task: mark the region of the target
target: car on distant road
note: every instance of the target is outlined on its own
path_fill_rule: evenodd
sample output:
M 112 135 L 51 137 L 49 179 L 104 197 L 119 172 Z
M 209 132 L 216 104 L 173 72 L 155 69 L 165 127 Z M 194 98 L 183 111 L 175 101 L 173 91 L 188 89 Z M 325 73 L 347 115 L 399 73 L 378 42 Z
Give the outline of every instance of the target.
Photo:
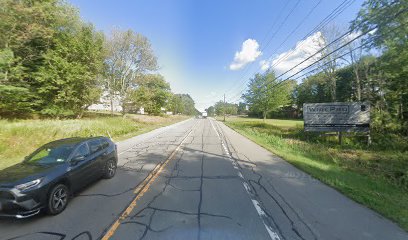
M 100 178 L 104 178 L 109 179 L 114 177 L 116 172 L 118 157 L 116 144 L 106 137 L 94 137 L 90 138 L 70 138 L 54 141 L 44 145 L 25 158 L 23 162 L 0 171 L 0 217 L 8 217 L 25 218 L 38 214 L 41 210 L 45 210 L 49 214 L 56 215 L 64 211 L 72 194 L 77 191 L 82 189 L 92 182 Z

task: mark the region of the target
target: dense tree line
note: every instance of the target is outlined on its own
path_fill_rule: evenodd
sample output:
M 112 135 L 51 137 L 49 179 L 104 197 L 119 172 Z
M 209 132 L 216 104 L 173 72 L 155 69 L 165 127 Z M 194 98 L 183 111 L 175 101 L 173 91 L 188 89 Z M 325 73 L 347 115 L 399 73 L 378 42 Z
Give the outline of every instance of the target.
M 168 101 L 168 109 L 172 111 L 175 114 L 194 115 L 198 114 L 198 110 L 195 108 L 195 104 L 194 101 L 189 94 L 175 94 L 170 97 L 169 103 Z
M 391 131 L 408 133 L 408 77 L 408 25 L 408 14 L 406 10 L 408 6 L 408 1 L 389 1 L 367 0 L 363 5 L 357 17 L 351 24 L 350 29 L 361 32 L 375 28 L 360 41 L 366 43 L 365 48 L 355 51 L 350 51 L 345 66 L 335 71 L 336 87 L 336 93 L 335 98 L 328 89 L 329 84 L 324 73 L 318 73 L 307 78 L 296 87 L 294 94 L 296 103 L 299 109 L 304 102 L 354 101 L 365 101 L 370 103 L 372 107 L 372 126 L 378 131 Z M 370 53 L 374 51 L 376 55 Z
M 161 108 L 172 109 L 182 108 L 187 110 L 174 112 L 194 114 L 194 101 L 190 98 L 189 102 L 183 98 L 182 106 L 175 106 L 169 84 L 157 72 L 157 60 L 151 48 L 150 41 L 142 35 L 129 30 L 125 31 L 114 29 L 108 37 L 103 33 L 95 30 L 94 26 L 81 20 L 77 9 L 61 0 L 42 0 L 38 1 L 22 0 L 0 0 L 0 117 L 13 117 L 30 116 L 34 114 L 55 117 L 81 117 L 83 113 L 90 105 L 99 101 L 102 94 L 106 93 L 110 100 L 113 112 L 113 101 L 119 102 L 124 113 L 142 106 L 151 114 L 160 114 Z
M 352 21 L 348 30 L 355 35 L 366 33 L 363 37 L 330 55 L 329 54 L 344 44 L 352 37 L 328 46 L 330 42 L 342 35 L 347 29 L 340 30 L 334 23 L 321 31 L 322 48 L 327 46 L 321 54 L 315 73 L 305 78 L 299 84 L 294 80 L 288 80 L 276 79 L 272 69 L 262 74 L 256 74 L 249 82 L 247 90 L 242 97 L 249 108 L 249 115 L 263 117 L 301 117 L 303 103 L 363 101 L 371 103 L 372 109 L 372 126 L 377 131 L 390 131 L 408 134 L 408 11 L 408 1 L 374 0 L 367 0 L 363 5 L 356 19 Z
M 250 106 L 250 110 L 253 112 L 257 112 L 261 113 L 263 118 L 266 119 L 268 113 L 278 110 L 282 106 L 287 105 L 290 101 L 290 93 L 293 87 L 293 81 L 287 81 L 280 84 L 273 71 L 267 71 L 262 74 L 256 74 L 254 78 L 250 79 L 248 86 L 248 90 L 244 93 L 242 97 L 246 103 Z
M 23 1 L 1 0 L 0 9 L 0 115 L 18 115 L 35 112 L 47 115 L 66 115 L 79 114 L 88 106 L 98 98 L 98 86 L 103 66 L 103 46 L 104 36 L 95 30 L 92 25 L 82 22 L 76 9 L 62 2 L 50 1 Z
M 231 103 L 220 101 L 218 101 L 218 102 L 206 109 L 204 110 L 207 112 L 208 116 L 216 116 L 231 115 L 244 115 L 248 114 L 247 106 L 248 105 L 242 102 L 238 104 Z

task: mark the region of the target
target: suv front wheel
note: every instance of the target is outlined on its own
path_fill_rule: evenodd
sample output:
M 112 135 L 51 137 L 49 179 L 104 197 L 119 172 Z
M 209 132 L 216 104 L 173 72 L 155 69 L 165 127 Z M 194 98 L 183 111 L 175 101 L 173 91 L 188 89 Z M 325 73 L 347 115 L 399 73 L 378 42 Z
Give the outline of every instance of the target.
M 55 186 L 54 186 L 50 192 L 48 197 L 47 212 L 52 215 L 56 215 L 64 211 L 68 203 L 69 197 L 70 195 L 69 190 L 67 186 L 63 184 L 59 184 Z
M 114 177 L 116 173 L 117 166 L 117 162 L 115 160 L 111 159 L 106 162 L 104 176 L 105 179 L 110 179 Z

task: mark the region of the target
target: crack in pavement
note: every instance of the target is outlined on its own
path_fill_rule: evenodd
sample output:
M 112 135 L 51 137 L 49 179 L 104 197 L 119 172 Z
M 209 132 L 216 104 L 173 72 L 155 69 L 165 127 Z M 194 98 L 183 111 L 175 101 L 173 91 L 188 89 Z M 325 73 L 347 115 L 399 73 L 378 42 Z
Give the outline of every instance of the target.
M 198 232 L 197 239 L 200 240 L 201 238 L 201 212 L 203 192 L 202 190 L 203 188 L 203 184 L 204 166 L 204 134 L 202 134 L 201 143 L 201 149 L 202 153 L 201 154 L 201 164 L 200 168 L 201 172 L 200 179 L 199 196 L 198 213 L 197 219 L 198 223 Z
M 142 223 L 138 225 L 145 227 L 142 236 L 138 239 L 144 239 L 148 235 L 149 231 L 152 231 L 152 224 L 155 218 L 156 212 L 174 213 L 193 216 L 197 216 L 198 227 L 198 231 L 197 238 L 200 239 L 201 225 L 201 216 L 205 216 L 214 217 L 224 218 L 229 220 L 233 220 L 231 217 L 223 215 L 202 212 L 201 207 L 203 190 L 202 192 L 203 182 L 206 178 L 204 175 L 204 159 L 205 155 L 202 152 L 201 161 L 201 172 L 200 176 L 194 177 L 184 177 L 179 175 L 182 171 L 180 167 L 180 162 L 183 158 L 184 154 L 184 145 L 181 149 L 183 150 L 175 162 L 173 167 L 170 172 L 170 174 L 166 176 L 162 176 L 165 180 L 164 185 L 158 193 L 152 197 L 152 199 L 142 208 L 133 214 L 127 217 L 128 220 L 123 222 L 138 222 L 135 224 Z M 198 204 L 197 212 L 188 212 L 180 210 L 161 208 L 159 208 L 152 205 L 157 201 L 160 196 L 161 198 L 168 187 L 181 191 L 195 191 L 200 193 L 200 200 Z M 194 179 L 200 179 L 200 189 L 185 189 L 178 187 L 174 186 L 171 182 L 175 179 L 184 179 L 182 180 Z M 134 221 L 134 219 L 150 216 L 148 223 L 144 223 L 139 221 Z M 208 179 L 222 179 L 231 178 L 231 176 L 217 176 L 213 177 L 208 177 Z M 193 143 L 196 139 L 195 139 L 194 135 L 185 144 L 186 145 Z M 202 151 L 204 148 L 204 134 L 201 139 Z M 173 226 L 159 230 L 165 231 Z M 146 210 L 151 210 L 154 212 L 150 213 Z M 235 224 L 240 225 L 239 222 Z M 238 178 L 235 175 L 234 178 Z
M 242 183 L 250 198 L 252 202 L 268 233 L 271 239 L 275 240 L 280 239 L 279 235 L 284 239 L 285 239 L 280 228 L 277 224 L 275 220 L 272 216 L 267 214 L 265 208 L 261 203 L 263 202 L 259 201 L 259 197 L 256 193 L 255 189 L 254 189 L 248 185 L 247 181 L 244 177 L 242 173 L 242 168 L 236 160 L 232 157 L 232 153 L 229 147 L 228 140 L 223 131 L 216 122 L 216 127 L 211 123 L 212 125 L 220 140 L 221 140 L 221 144 L 227 156 L 226 158 L 230 160 L 233 166 L 236 170 L 241 179 Z M 271 225 L 271 221 L 277 232 L 275 232 Z
M 258 176 L 258 179 L 254 180 L 250 179 L 248 181 L 258 199 L 258 201 L 262 203 L 259 194 L 256 189 L 255 185 L 259 187 L 263 191 L 274 201 L 284 215 L 288 220 L 290 222 L 292 231 L 301 239 L 303 240 L 307 239 L 299 232 L 294 222 L 285 208 L 272 193 L 270 193 L 266 187 L 261 183 L 263 176 L 255 170 L 256 164 L 250 167 L 251 171 L 254 175 Z M 318 234 L 306 222 L 299 214 L 287 201 L 284 196 L 280 194 L 277 190 L 272 184 L 271 182 L 267 181 L 273 190 L 280 198 L 296 217 L 306 228 L 313 237 L 313 239 L 318 240 Z M 239 155 L 243 155 L 250 161 L 248 157 L 244 154 L 240 153 L 236 149 L 231 143 L 224 133 L 222 133 L 225 139 L 229 142 L 232 149 L 232 153 L 234 153 L 239 159 Z M 273 220 L 278 229 L 280 229 L 273 217 L 269 212 L 268 209 L 264 209 L 266 214 Z M 286 237 L 283 234 L 280 235 L 284 238 Z M 241 169 L 243 167 L 239 166 Z
M 119 169 L 128 172 L 135 172 L 140 173 L 148 162 L 141 162 L 141 161 L 137 159 L 141 154 L 140 153 L 142 150 L 133 151 L 135 150 L 133 149 L 125 153 L 129 154 L 136 153 L 136 155 L 134 156 L 124 157 L 128 161 L 125 163 L 120 167 L 117 168 Z M 132 186 L 118 193 L 113 193 L 109 194 L 105 193 L 100 193 L 80 194 L 74 196 L 78 197 L 116 197 L 127 193 L 132 191 L 140 185 L 146 178 L 145 178 L 141 182 L 134 186 Z M 142 147 L 142 148 L 147 154 L 151 149 L 153 153 L 155 151 L 151 148 L 154 146 L 161 146 L 165 143 L 156 143 L 154 144 Z M 174 146 L 174 141 L 180 141 L 179 136 L 176 136 L 170 145 L 168 143 L 166 147 L 168 151 L 170 147 L 170 146 Z M 130 163 L 132 163 L 135 162 L 141 165 L 138 169 L 126 166 Z M 161 164 L 162 162 L 163 161 L 160 161 L 156 164 Z M 164 139 L 164 137 L 159 138 L 157 139 Z M 151 142 L 148 142 L 144 144 L 148 144 Z M 133 158 L 135 159 L 130 159 Z
M 169 151 L 169 149 L 175 145 L 173 144 L 181 140 L 179 134 L 175 135 L 170 138 L 160 137 L 160 135 L 170 132 L 168 131 L 164 131 L 157 135 L 150 138 L 146 141 L 135 145 L 120 153 L 121 154 L 128 153 L 132 156 L 125 157 L 121 156 L 126 162 L 123 166 L 117 168 L 125 172 L 129 171 L 139 173 L 143 171 L 145 166 L 149 162 L 142 162 L 142 164 L 136 168 L 134 166 L 130 167 L 125 165 L 130 165 L 136 163 L 140 165 L 141 161 L 138 159 L 141 155 L 160 150 L 164 144 L 166 149 L 162 151 Z M 27 233 L 18 235 L 7 239 L 9 240 L 22 239 L 22 238 L 27 239 L 27 238 L 31 239 L 38 235 L 42 236 L 42 238 L 50 237 L 56 237 L 61 240 L 67 239 L 67 234 L 54 231 L 37 231 L 35 232 Z M 128 192 L 133 190 L 143 182 L 147 178 L 144 178 L 140 183 L 136 185 L 119 192 L 110 194 L 102 193 L 79 194 L 75 197 L 113 197 L 122 195 Z M 71 238 L 71 240 L 80 239 L 87 239 L 92 240 L 93 237 L 90 231 L 86 230 L 86 231 L 81 232 Z M 159 161 L 156 166 L 162 163 L 162 161 Z M 184 136 L 186 131 L 182 131 L 183 135 Z M 152 141 L 153 139 L 157 139 L 157 141 Z M 196 121 L 191 121 L 194 123 Z M 186 129 L 190 129 L 189 127 Z
M 39 232 L 35 232 L 21 235 L 14 237 L 6 239 L 9 240 L 14 240 L 23 238 L 39 234 L 48 236 L 59 237 L 59 240 L 65 240 L 67 235 L 62 233 L 47 231 L 37 231 Z M 86 240 L 82 237 L 86 237 L 86 239 L 91 240 L 93 239 L 92 234 L 88 231 L 84 231 L 74 236 L 71 240 L 75 240 L 80 238 L 80 236 L 82 240 Z
M 218 175 L 214 176 L 204 176 L 202 177 L 203 179 L 212 180 L 222 180 L 235 179 L 239 179 L 239 176 L 233 175 L 234 176 L 224 175 Z M 172 179 L 201 179 L 201 177 L 201 176 L 163 176 L 161 177 Z

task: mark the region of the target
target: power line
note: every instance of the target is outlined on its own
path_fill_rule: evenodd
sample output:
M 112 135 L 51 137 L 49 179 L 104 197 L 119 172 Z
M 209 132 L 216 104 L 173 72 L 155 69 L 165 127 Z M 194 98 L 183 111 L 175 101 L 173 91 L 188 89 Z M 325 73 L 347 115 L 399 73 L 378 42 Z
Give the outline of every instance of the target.
M 286 8 L 290 2 L 290 0 L 288 0 L 282 9 L 277 16 L 273 21 L 273 24 L 272 25 L 267 32 L 261 42 L 265 42 L 263 41 L 267 40 L 268 35 L 269 35 L 275 26 L 278 21 L 277 21 L 281 16 Z
M 290 36 L 291 36 L 298 30 L 301 25 L 303 25 L 310 16 L 314 11 L 320 4 L 322 1 L 323 0 L 319 0 L 307 14 L 298 24 L 287 36 L 284 40 L 276 49 L 277 50 L 270 55 L 272 55 L 277 52 L 280 48 L 281 47 L 286 43 Z
M 321 61 L 333 53 L 340 50 L 341 49 L 352 42 L 364 35 L 376 29 L 381 25 L 386 23 L 390 21 L 386 21 L 376 26 L 365 31 L 364 34 L 361 34 L 351 40 L 345 44 L 338 48 L 333 51 L 327 55 L 317 61 L 316 61 L 299 71 L 295 73 L 283 80 L 279 82 L 272 86 L 273 87 L 275 87 L 279 85 L 288 80 L 291 80 L 292 77 L 298 74 L 308 68 L 312 66 Z M 408 10 L 408 8 L 406 8 L 397 13 L 391 20 L 395 19 L 397 17 Z M 366 42 L 359 47 L 363 47 L 365 46 L 369 43 L 373 41 L 373 40 Z M 333 61 L 337 59 L 341 57 L 338 57 L 332 60 Z M 353 49 L 353 51 L 359 48 L 358 46 L 357 48 Z M 331 62 L 330 60 L 329 62 L 325 64 L 327 64 Z M 277 76 L 276 79 L 278 78 Z M 268 85 L 267 83 L 266 86 Z
M 298 0 L 291 10 L 290 11 L 286 16 L 279 26 L 277 30 L 274 33 L 270 39 L 269 39 L 264 48 L 262 48 L 263 50 L 267 48 L 272 40 L 281 29 L 288 19 L 293 13 L 297 6 L 299 5 L 300 1 L 301 0 Z
M 300 40 L 302 41 L 300 45 L 296 46 L 288 51 L 287 52 L 284 56 L 271 66 L 271 68 L 276 66 L 280 63 L 285 60 L 290 56 L 291 52 L 304 45 L 305 44 L 304 40 L 311 36 L 316 32 L 323 29 L 325 27 L 335 18 L 347 9 L 356 0 L 344 0 L 336 9 L 332 12 L 331 16 L 328 16 L 324 19 L 316 26 L 310 31 L 307 33 L 305 37 Z
M 397 13 L 391 18 L 393 19 L 388 19 L 388 21 L 383 22 L 365 31 L 341 46 L 329 53 L 325 56 L 314 62 L 304 68 L 272 86 L 272 88 L 277 86 L 288 80 L 291 80 L 292 77 L 295 76 L 306 69 L 314 65 L 328 57 L 332 54 L 340 50 L 351 43 L 360 38 L 366 34 L 378 28 L 382 25 L 394 19 L 400 15 L 408 10 L 408 8 L 404 9 L 403 9 Z M 325 66 L 331 62 L 343 57 L 350 53 L 347 53 L 337 57 L 321 66 Z M 277 79 L 290 71 L 294 70 L 299 64 L 296 65 L 284 73 L 275 78 Z M 374 40 L 371 40 L 352 50 L 350 51 L 353 51 L 359 48 L 362 48 Z M 317 70 L 319 68 L 317 68 L 304 74 L 292 80 L 295 80 L 309 73 Z M 333 40 L 330 44 L 334 42 L 338 41 L 338 39 Z M 266 87 L 270 84 L 268 83 L 264 85 L 266 86 L 260 86 L 263 87 L 267 86 Z
M 261 43 L 269 38 L 268 37 L 268 36 L 272 31 L 278 21 L 278 20 L 285 11 L 286 7 L 289 5 L 290 1 L 291 0 L 288 0 L 283 7 L 277 16 L 272 22 L 273 22 L 272 26 L 269 29 L 263 38 L 261 42 Z M 227 93 L 233 89 L 235 84 L 234 84 L 224 93 Z M 245 68 L 245 72 L 244 75 L 249 71 L 248 64 Z M 301 0 L 297 0 L 296 6 L 300 1 Z M 220 94 L 215 97 L 223 96 Z M 274 35 L 276 32 L 275 30 L 275 32 Z M 261 50 L 262 52 L 262 49 Z
M 287 35 L 284 41 L 280 44 L 278 48 L 280 48 L 296 30 L 309 18 L 312 13 L 317 7 L 321 2 L 323 0 L 319 0 L 312 8 L 307 14 L 299 23 L 294 29 L 294 30 Z M 250 68 L 246 68 L 247 72 L 246 70 L 242 75 L 242 78 L 240 82 L 236 85 L 234 86 L 239 86 L 238 89 L 240 89 L 247 81 L 245 77 L 245 76 Z M 262 51 L 267 48 L 272 39 L 280 29 L 280 27 L 274 34 L 272 38 L 270 39 L 266 45 L 261 51 Z M 293 13 L 293 11 L 297 6 L 299 4 L 299 0 L 291 11 L 287 16 L 283 23 L 286 22 L 287 19 L 289 15 Z M 236 88 L 235 87 L 231 88 L 227 91 L 233 91 L 231 90 Z M 250 66 L 251 68 L 254 63 L 254 62 L 250 64 Z M 281 27 L 284 25 L 282 24 L 279 26 Z M 346 1 L 348 0 L 344 0 Z
M 323 67 L 328 65 L 336 60 L 341 59 L 345 56 L 350 54 L 352 52 L 356 50 L 360 49 L 364 47 L 370 43 L 373 41 L 368 41 L 363 44 L 348 51 L 351 51 L 339 56 L 334 59 L 333 59 L 326 63 L 299 76 L 291 80 L 297 80 L 303 77 L 320 69 Z M 294 76 L 305 70 L 306 69 L 302 69 L 302 70 L 293 75 Z M 291 78 L 287 78 L 287 80 L 289 79 Z
M 283 21 L 280 24 L 278 28 L 272 35 L 267 42 L 264 47 L 261 48 L 261 51 L 263 51 L 268 47 L 272 40 L 281 29 L 288 19 L 293 13 L 297 6 L 299 5 L 300 1 L 301 0 L 297 0 L 296 4 L 293 6 L 285 17 Z M 243 75 L 243 78 L 249 70 L 255 62 L 255 61 L 250 64 L 250 65 L 246 67 L 246 71 Z M 270 33 L 266 34 L 269 35 L 269 34 Z M 286 8 L 286 5 L 285 6 Z
M 301 64 L 307 61 L 313 57 L 320 53 L 328 47 L 338 41 L 342 38 L 346 36 L 347 36 L 355 30 L 353 29 L 345 33 L 331 42 L 323 48 L 318 51 L 314 54 L 310 56 L 283 73 L 276 77 L 277 78 L 281 77 L 292 70 L 299 66 Z M 326 58 L 335 52 L 336 52 L 343 48 L 349 44 L 360 38 L 366 34 L 378 28 L 380 26 L 375 26 L 363 32 L 338 48 L 334 50 L 310 65 L 309 66 L 313 65 L 322 60 Z M 406 9 L 403 11 L 401 11 L 395 15 L 392 19 L 394 19 L 399 15 L 402 13 L 408 9 Z
M 331 11 L 331 13 L 327 16 L 321 21 L 320 21 L 318 25 L 313 28 L 310 32 L 303 37 L 301 41 L 305 40 L 307 37 L 311 35 L 316 31 L 324 27 L 340 14 L 354 2 L 356 0 L 344 0 L 341 4 Z M 304 42 L 300 43 L 302 44 L 296 46 L 292 49 L 288 51 L 288 53 L 284 56 L 283 57 L 280 62 L 274 64 L 275 66 L 285 59 L 287 59 L 292 51 L 293 51 L 304 44 Z M 242 94 L 245 89 L 244 87 L 244 89 L 240 91 L 240 92 L 233 96 L 233 98 L 237 96 Z M 240 86 L 244 85 L 247 81 L 243 75 L 243 80 L 244 80 Z M 271 56 L 267 57 L 270 58 Z M 303 21 L 306 19 L 302 20 Z
M 353 29 L 350 30 L 343 34 L 315 53 L 302 61 L 283 73 L 276 77 L 276 78 L 280 78 L 281 77 L 287 73 L 293 70 L 300 65 L 311 59 L 313 57 L 320 53 L 328 47 L 341 39 L 346 36 L 347 36 L 355 30 Z M 329 56 L 335 52 L 336 52 L 343 48 L 352 42 L 360 38 L 364 35 L 372 31 L 380 26 L 380 24 L 376 26 L 367 30 L 361 34 L 347 42 L 347 43 L 336 49 L 317 61 L 311 64 L 300 71 L 298 73 L 311 66 L 321 61 Z M 394 16 L 393 19 L 395 18 L 402 13 L 408 9 L 403 9 Z M 365 22 L 361 22 L 357 27 L 363 24 Z M 242 94 L 244 90 L 242 90 L 240 94 Z M 393 2 L 393 3 L 388 6 L 390 6 L 396 2 Z M 293 75 L 288 78 L 295 76 Z

